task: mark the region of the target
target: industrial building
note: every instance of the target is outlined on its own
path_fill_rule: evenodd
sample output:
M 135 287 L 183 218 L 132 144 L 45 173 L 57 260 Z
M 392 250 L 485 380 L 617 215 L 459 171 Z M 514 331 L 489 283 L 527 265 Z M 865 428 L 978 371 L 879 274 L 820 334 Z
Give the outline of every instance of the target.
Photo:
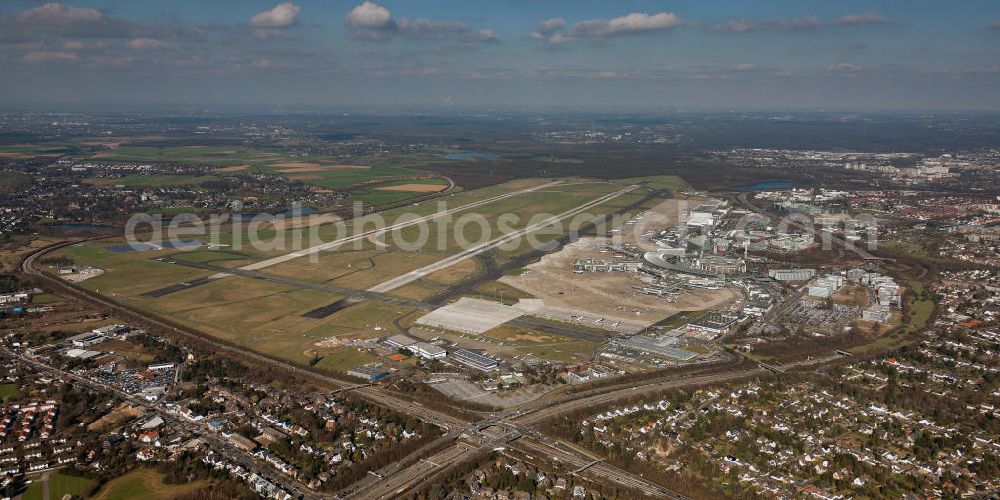
M 706 314 L 700 318 L 689 323 L 686 327 L 689 330 L 695 330 L 717 336 L 727 333 L 734 323 L 735 324 L 738 318 L 737 315 L 714 311 Z
M 696 264 L 699 268 L 712 273 L 726 275 L 740 273 L 745 271 L 746 265 L 744 260 L 715 255 L 706 255 L 696 259 Z
M 424 342 L 418 342 L 407 347 L 410 350 L 421 357 L 427 359 L 437 359 L 447 357 L 447 351 L 444 349 L 438 346 Z
M 103 354 L 103 353 L 99 351 L 95 351 L 87 350 L 76 348 L 66 350 L 65 355 L 68 357 L 79 359 L 91 359 L 99 356 Z
M 404 348 L 410 348 L 408 347 L 418 342 L 416 339 L 409 337 L 405 335 L 397 334 L 386 338 L 383 342 L 387 345 L 391 347 L 399 349 Z
M 103 342 L 106 339 L 102 333 L 91 332 L 87 332 L 69 338 L 72 345 L 79 348 L 86 347 Z
M 484 371 L 490 371 L 498 369 L 498 364 L 496 360 L 465 349 L 457 349 L 451 353 L 451 358 L 460 363 L 469 367 Z
M 889 323 L 892 318 L 892 313 L 890 307 L 886 305 L 874 304 L 862 312 L 862 320 L 884 323 Z
M 390 374 L 390 372 L 384 368 L 382 364 L 378 363 L 372 363 L 368 364 L 362 365 L 353 368 L 347 371 L 347 374 L 356 377 L 364 379 L 370 382 L 374 382 Z
M 846 281 L 844 277 L 839 275 L 831 275 L 819 279 L 814 283 L 809 286 L 807 294 L 811 297 L 818 298 L 830 298 L 840 287 L 844 285 Z
M 658 337 L 652 337 L 644 335 L 635 335 L 624 340 L 620 343 L 624 347 L 652 354 L 683 361 L 687 361 L 693 359 L 697 354 L 693 352 L 674 347 L 679 339 L 679 337 L 666 335 Z
M 816 269 L 775 269 L 768 272 L 768 276 L 777 281 L 806 281 L 812 279 L 816 273 Z

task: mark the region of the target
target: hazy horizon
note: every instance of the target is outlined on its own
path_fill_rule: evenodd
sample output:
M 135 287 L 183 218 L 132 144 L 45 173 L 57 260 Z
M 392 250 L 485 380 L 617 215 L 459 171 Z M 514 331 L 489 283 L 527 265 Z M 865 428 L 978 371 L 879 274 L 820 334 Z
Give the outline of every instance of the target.
M 929 1 L 899 2 L 744 1 L 683 3 L 635 0 L 615 3 L 555 1 L 539 4 L 517 0 L 490 2 L 427 1 L 218 1 L 207 5 L 191 0 L 171 2 L 100 0 L 53 2 L 17 0 L 0 5 L 0 104 L 4 106 L 143 106 L 156 107 L 247 106 L 259 109 L 279 107 L 464 109 L 561 107 L 735 111 L 798 110 L 979 111 L 1000 109 L 1000 4 L 983 0 L 963 2 L 961 8 Z

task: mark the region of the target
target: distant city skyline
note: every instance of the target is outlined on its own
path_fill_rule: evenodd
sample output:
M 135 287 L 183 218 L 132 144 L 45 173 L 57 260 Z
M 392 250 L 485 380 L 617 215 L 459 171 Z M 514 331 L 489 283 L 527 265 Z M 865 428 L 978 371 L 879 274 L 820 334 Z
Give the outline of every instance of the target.
M 463 109 L 469 107 L 555 107 L 717 109 L 1000 110 L 1000 3 L 984 0 L 949 3 L 926 1 L 741 1 L 669 2 L 525 1 L 466 2 L 454 0 L 402 1 L 193 1 L 100 0 L 55 2 L 10 0 L 0 6 L 0 105 L 75 106 L 99 105 L 134 106 L 200 105 L 276 107 Z

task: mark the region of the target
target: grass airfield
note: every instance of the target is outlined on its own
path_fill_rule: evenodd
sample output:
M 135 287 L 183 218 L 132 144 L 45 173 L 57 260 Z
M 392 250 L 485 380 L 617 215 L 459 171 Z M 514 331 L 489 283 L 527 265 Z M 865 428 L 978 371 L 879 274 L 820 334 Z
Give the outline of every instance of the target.
M 286 243 L 285 248 L 259 249 L 236 245 L 237 238 L 246 241 L 246 227 L 234 233 L 230 226 L 223 226 L 224 231 L 216 237 L 222 247 L 185 250 L 169 249 L 115 253 L 108 249 L 123 241 L 119 238 L 92 241 L 53 253 L 73 260 L 74 264 L 104 268 L 105 274 L 82 282 L 82 286 L 236 344 L 300 364 L 319 356 L 317 367 L 341 372 L 373 358 L 344 343 L 354 339 L 401 333 L 425 312 L 418 308 L 369 300 L 350 299 L 350 305 L 324 317 L 308 317 L 304 314 L 347 298 L 339 294 L 242 276 L 230 276 L 156 297 L 143 295 L 151 291 L 216 275 L 219 269 L 200 269 L 170 262 L 175 259 L 229 270 L 290 252 L 295 231 L 264 230 L 264 236 Z M 416 251 L 397 247 L 391 238 L 368 238 L 317 254 L 317 258 L 302 257 L 259 270 L 265 274 L 351 290 L 363 290 L 461 251 L 454 234 L 456 220 L 466 213 L 459 212 L 428 240 L 427 248 Z M 526 227 L 535 214 L 558 214 L 631 184 L 634 179 L 612 182 L 563 179 L 563 184 L 491 202 L 467 211 L 480 214 L 496 238 L 498 218 L 505 213 L 518 216 L 507 225 L 511 230 Z M 390 292 L 390 296 L 427 301 L 483 273 L 482 260 L 473 258 L 435 272 Z M 514 342 L 519 352 L 557 361 L 575 360 L 594 349 L 594 344 L 566 338 L 521 331 Z M 450 208 L 552 181 L 548 179 L 524 179 L 472 191 L 454 193 L 444 198 Z M 461 291 L 471 297 L 503 294 L 506 302 L 529 295 L 492 280 Z M 587 210 L 596 214 L 608 214 L 640 202 L 647 191 L 644 187 Z M 421 216 L 437 211 L 438 202 L 429 202 L 381 213 L 390 224 L 407 211 Z M 495 262 L 500 265 L 533 249 L 522 240 L 519 246 L 494 251 Z M 343 229 L 327 224 L 314 229 L 326 242 L 343 235 Z M 649 178 L 653 188 L 674 188 L 683 182 L 675 178 Z M 476 241 L 482 233 L 474 223 L 467 226 L 466 239 Z M 397 232 L 409 242 L 419 233 L 415 226 Z M 554 239 L 561 235 L 545 230 L 538 240 Z M 662 200 L 654 197 L 640 206 L 645 208 Z M 358 222 L 349 220 L 346 225 L 353 228 Z

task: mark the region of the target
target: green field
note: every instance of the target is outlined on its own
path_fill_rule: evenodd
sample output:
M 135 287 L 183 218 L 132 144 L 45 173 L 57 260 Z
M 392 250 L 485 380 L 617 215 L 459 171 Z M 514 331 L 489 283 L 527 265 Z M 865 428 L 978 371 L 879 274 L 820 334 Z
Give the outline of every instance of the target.
M 129 500 L 136 499 L 167 500 L 185 494 L 193 492 L 207 485 L 207 481 L 198 481 L 177 485 L 164 483 L 162 475 L 155 471 L 148 469 L 138 469 L 108 482 L 91 498 L 99 500 Z
M 47 499 L 44 496 L 44 489 L 43 484 L 44 480 L 40 477 L 36 477 L 21 497 L 24 500 L 57 500 L 62 499 L 64 495 L 81 496 L 88 492 L 97 481 L 90 479 L 58 473 L 52 473 L 48 475 L 48 480 L 49 495 Z
M 0 400 L 16 397 L 19 393 L 17 385 L 12 383 L 8 383 L 6 384 L 0 384 Z
M 369 187 L 356 188 L 351 190 L 351 195 L 347 200 L 348 202 L 361 201 L 367 204 L 374 205 L 384 205 L 435 193 L 431 192 L 418 192 L 386 190 L 382 189 L 399 185 L 414 184 L 440 186 L 442 189 L 448 185 L 443 179 L 433 178 L 428 179 L 419 179 L 400 181 L 392 181 L 376 184 Z
M 122 242 L 121 238 L 92 241 L 59 251 L 79 265 L 89 265 L 105 270 L 105 274 L 83 282 L 82 286 L 230 342 L 301 364 L 320 355 L 319 368 L 342 371 L 374 359 L 338 341 L 399 333 L 398 322 L 405 326 L 420 316 L 415 309 L 372 301 L 360 301 L 320 319 L 303 316 L 309 312 L 346 298 L 337 294 L 241 276 L 230 276 L 159 297 L 142 296 L 145 292 L 215 274 L 214 270 L 203 270 L 157 260 L 166 257 L 234 268 L 298 249 L 292 245 L 294 231 L 262 230 L 262 236 L 281 244 L 271 248 L 248 247 L 246 227 L 235 232 L 226 227 L 218 237 L 219 249 L 161 250 L 114 253 L 108 248 Z M 440 260 L 462 250 L 454 233 L 463 216 L 470 214 L 483 221 L 492 239 L 500 236 L 500 217 L 506 217 L 505 230 L 525 228 L 536 214 L 555 215 L 617 190 L 631 182 L 564 179 L 562 184 L 484 204 L 431 225 L 427 243 L 418 251 L 390 246 L 383 248 L 369 239 L 318 254 L 318 260 L 302 257 L 266 268 L 262 273 L 359 291 Z M 468 259 L 423 278 L 420 282 L 398 291 L 397 297 L 426 298 L 483 271 L 477 259 Z M 549 181 L 545 179 L 524 179 L 475 191 L 450 193 L 441 198 L 451 208 Z M 533 343 L 523 349 L 540 357 L 565 361 L 583 359 L 580 353 L 593 348 L 590 344 L 553 339 L 553 345 Z M 399 221 L 402 214 L 426 215 L 440 210 L 437 200 L 380 213 L 387 225 Z M 352 220 L 338 227 L 332 223 L 316 227 L 322 242 L 345 236 L 344 226 L 370 229 L 383 226 Z M 588 210 L 593 214 L 606 214 L 636 202 L 644 196 L 645 187 Z M 498 263 L 533 248 L 523 240 L 518 246 L 496 251 Z M 465 238 L 472 244 L 484 241 L 483 229 L 475 222 L 465 225 Z M 404 242 L 415 242 L 421 234 L 418 226 L 398 231 Z M 491 289 L 503 286 L 507 298 L 524 295 L 494 282 Z M 542 241 L 562 235 L 562 230 L 539 236 Z M 312 245 L 307 238 L 302 247 Z
M 251 160 L 265 160 L 278 156 L 250 148 L 239 146 L 170 146 L 164 147 L 142 146 L 135 146 L 126 144 L 94 154 L 91 159 L 95 160 L 141 162 L 184 162 L 218 166 L 239 165 Z
M 62 300 L 61 298 L 52 294 L 44 293 L 32 296 L 31 302 L 34 304 L 48 304 L 52 303 L 61 302 Z
M 106 270 L 103 275 L 82 282 L 81 286 L 119 298 L 136 295 L 165 286 L 213 274 L 208 271 L 204 271 L 160 262 L 153 259 L 177 252 L 173 250 L 139 251 L 120 253 L 114 253 L 107 250 L 108 246 L 123 243 L 121 238 L 91 242 L 74 246 L 53 253 L 71 258 L 76 264 L 93 266 Z
M 361 168 L 341 168 L 342 159 L 334 157 L 296 155 L 279 146 L 261 147 L 248 147 L 241 145 L 206 146 L 202 145 L 167 145 L 170 141 L 158 141 L 165 145 L 154 145 L 157 140 L 139 141 L 132 144 L 125 144 L 93 154 L 90 159 L 96 161 L 137 162 L 169 162 L 193 164 L 220 168 L 214 172 L 217 176 L 232 175 L 254 171 L 269 172 L 319 187 L 331 189 L 342 188 L 384 179 L 406 178 L 422 175 L 419 171 L 404 165 L 391 165 L 383 163 L 385 159 L 364 163 Z M 130 176 L 123 179 L 93 179 L 92 183 L 103 185 L 125 185 L 129 186 L 162 185 L 172 186 L 197 184 L 215 178 L 211 175 L 193 179 L 189 176 Z M 395 200 L 414 196 L 419 193 L 395 193 Z M 393 200 L 392 196 L 384 195 L 383 200 Z M 365 194 L 374 194 L 363 188 Z
M 924 284 L 920 283 L 911 283 L 911 294 L 908 302 L 909 314 L 907 329 L 909 333 L 918 331 L 925 328 L 933 313 L 935 308 L 934 300 L 929 297 Z
M 355 367 L 360 365 L 377 361 L 378 358 L 366 352 L 359 351 L 355 349 L 343 349 L 331 352 L 323 355 L 323 357 L 316 366 L 340 372 L 345 372 Z
M 896 348 L 913 341 L 914 334 L 926 327 L 936 307 L 934 300 L 928 295 L 924 283 L 911 282 L 907 300 L 908 318 L 904 324 L 890 334 L 881 336 L 866 344 L 849 349 L 852 352 L 859 353 Z
M 598 344 L 584 341 L 572 341 L 560 343 L 550 344 L 536 346 L 521 346 L 516 348 L 520 351 L 529 354 L 538 358 L 560 362 L 577 362 L 586 361 L 591 358 L 590 352 L 598 348 Z

